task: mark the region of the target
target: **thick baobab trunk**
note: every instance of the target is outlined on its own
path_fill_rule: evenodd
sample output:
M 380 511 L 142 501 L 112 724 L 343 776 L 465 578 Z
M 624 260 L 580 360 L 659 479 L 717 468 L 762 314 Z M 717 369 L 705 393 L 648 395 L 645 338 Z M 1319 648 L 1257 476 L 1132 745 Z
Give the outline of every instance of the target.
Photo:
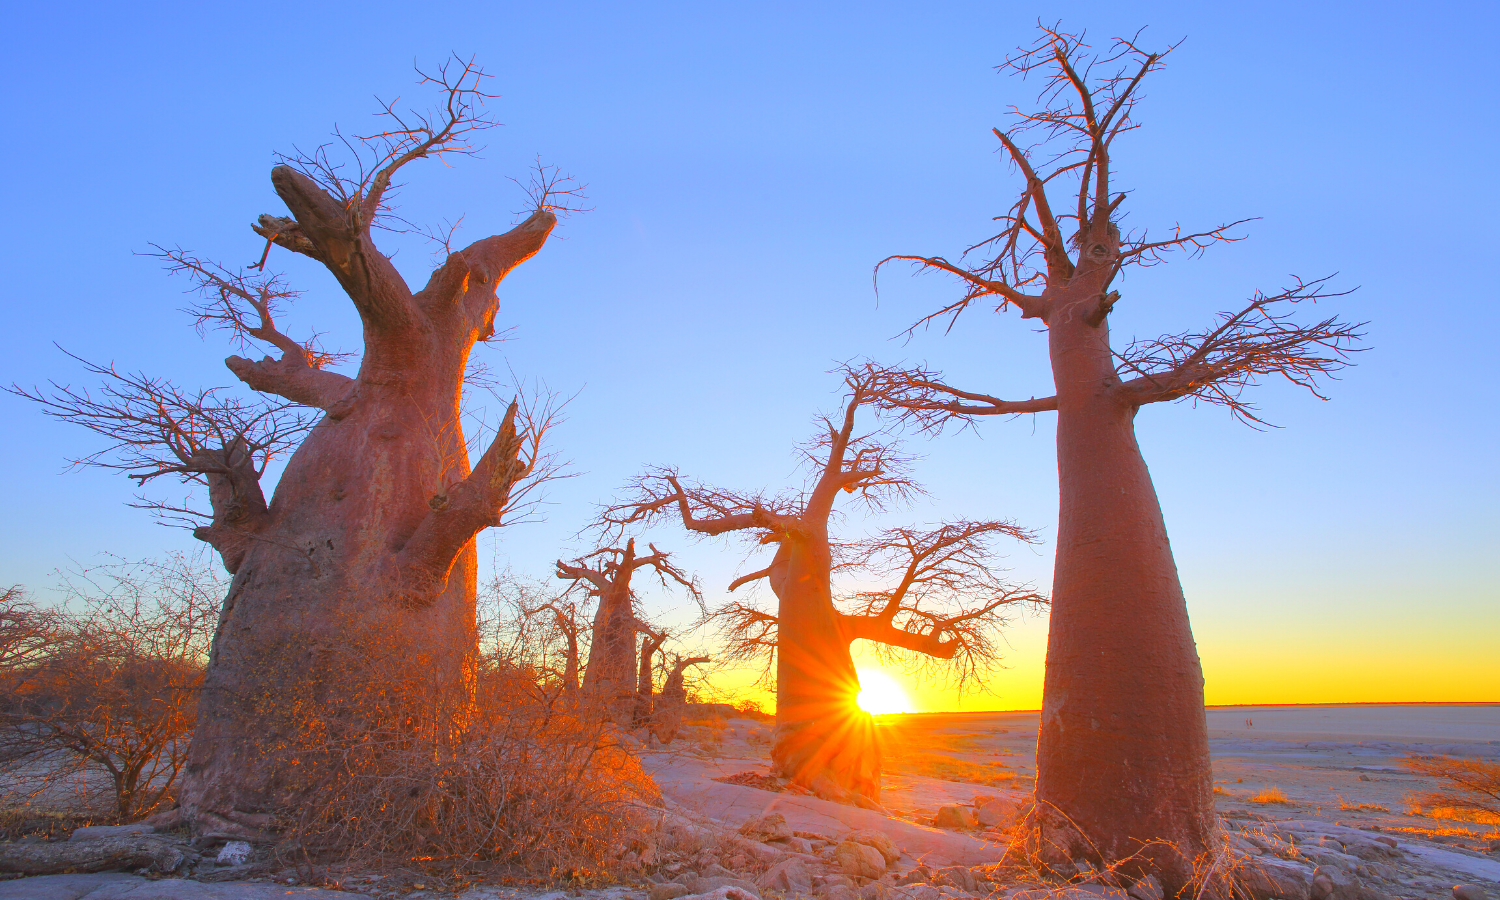
M 262 831 L 301 788 L 286 752 L 324 717 L 352 719 L 379 714 L 363 704 L 397 704 L 405 698 L 462 698 L 471 693 L 475 647 L 475 556 L 472 539 L 480 529 L 495 525 L 517 471 L 513 413 L 474 471 L 470 472 L 458 406 L 467 357 L 475 341 L 492 334 L 497 281 L 540 248 L 556 220 L 542 211 L 510 231 L 453 254 L 415 296 L 369 240 L 368 226 L 350 226 L 350 213 L 303 175 L 281 166 L 272 181 L 296 220 L 262 220 L 277 242 L 319 260 L 337 277 L 363 318 L 365 355 L 354 380 L 283 360 L 229 359 L 230 368 L 251 386 L 321 408 L 327 413 L 291 458 L 270 504 L 245 503 L 198 534 L 219 549 L 234 575 L 211 651 L 181 797 L 186 816 L 202 831 L 230 834 Z M 250 493 L 218 476 L 213 490 L 239 498 Z
M 850 641 L 841 628 L 831 597 L 828 540 L 795 535 L 784 535 L 769 579 L 778 599 L 777 703 L 775 737 L 772 749 L 773 771 L 810 787 L 821 787 L 820 778 L 830 779 L 837 788 L 879 801 L 879 758 L 870 717 L 856 706 L 859 684 L 849 647 Z
M 605 707 L 611 718 L 627 726 L 633 715 L 638 674 L 635 638 L 638 628 L 627 577 L 624 582 L 600 593 L 599 602 L 594 621 L 587 666 L 584 674 L 583 689 L 585 694 Z
M 1132 429 L 1136 406 L 1122 400 L 1108 347 L 1107 321 L 1092 326 L 1082 316 L 1060 307 L 1049 319 L 1051 357 L 1057 386 L 1060 517 L 1038 754 L 1037 793 L 1044 854 L 1060 850 L 1066 857 L 1115 862 L 1143 852 L 1171 895 L 1188 882 L 1194 857 L 1206 849 L 1215 830 L 1201 668 L 1159 503 Z

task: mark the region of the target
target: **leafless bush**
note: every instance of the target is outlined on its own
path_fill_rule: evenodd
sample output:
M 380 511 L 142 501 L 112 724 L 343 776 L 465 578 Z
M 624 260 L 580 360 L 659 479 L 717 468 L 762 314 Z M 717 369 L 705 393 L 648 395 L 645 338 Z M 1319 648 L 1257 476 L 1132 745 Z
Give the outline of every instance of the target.
M 1401 761 L 1402 767 L 1415 774 L 1441 779 L 1446 783 L 1440 790 L 1414 793 L 1409 800 L 1415 806 L 1432 814 L 1440 811 L 1450 817 L 1490 824 L 1500 824 L 1500 761 L 1446 757 L 1424 757 L 1410 756 Z
M 47 610 L 24 601 L 16 590 L 7 593 L 0 610 L 4 647 L 0 654 L 9 700 L 0 711 L 0 762 L 5 770 L 11 800 L 31 800 L 67 782 L 105 775 L 113 794 L 115 815 L 125 822 L 170 804 L 173 787 L 184 763 L 195 718 L 198 691 L 224 585 L 208 565 L 181 555 L 161 561 L 110 564 L 73 573 L 63 581 L 65 605 Z
M 509 650 L 488 653 L 475 662 L 472 698 L 439 680 L 426 660 L 385 653 L 376 630 L 327 661 L 343 673 L 341 695 L 292 704 L 291 738 L 283 749 L 294 763 L 295 781 L 286 785 L 292 813 L 281 823 L 284 854 L 376 866 L 406 866 L 446 875 L 509 869 L 566 878 L 583 878 L 609 871 L 636 837 L 642 805 L 660 802 L 654 785 L 598 718 L 582 714 L 576 706 L 559 703 L 553 677 L 517 661 Z

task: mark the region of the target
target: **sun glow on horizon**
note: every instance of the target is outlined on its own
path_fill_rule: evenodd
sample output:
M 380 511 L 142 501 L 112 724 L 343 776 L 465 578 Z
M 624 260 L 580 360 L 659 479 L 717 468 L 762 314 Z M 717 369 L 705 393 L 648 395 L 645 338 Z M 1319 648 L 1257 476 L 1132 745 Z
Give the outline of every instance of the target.
M 911 712 L 915 711 L 913 705 L 902 686 L 883 670 L 872 668 L 861 668 L 856 671 L 862 688 L 856 699 L 857 705 L 866 712 L 875 715 Z

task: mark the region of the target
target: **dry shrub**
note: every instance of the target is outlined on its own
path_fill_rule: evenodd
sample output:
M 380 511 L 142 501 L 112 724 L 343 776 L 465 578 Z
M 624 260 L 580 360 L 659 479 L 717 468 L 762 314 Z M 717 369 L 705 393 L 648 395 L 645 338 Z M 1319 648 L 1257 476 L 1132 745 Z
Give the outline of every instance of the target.
M 607 875 L 643 826 L 642 807 L 661 803 L 654 784 L 594 711 L 572 705 L 536 672 L 505 657 L 479 659 L 466 682 L 456 682 L 431 659 L 387 654 L 368 636 L 334 654 L 318 680 L 335 677 L 342 690 L 329 692 L 324 680 L 312 701 L 283 704 L 292 714 L 282 727 L 281 766 L 286 774 L 282 853 L 359 865 L 414 867 L 446 875 L 507 871 L 576 879 Z
M 65 605 L 54 608 L 37 607 L 14 588 L 0 598 L 0 683 L 5 699 L 0 705 L 0 773 L 8 776 L 0 790 L 9 802 L 56 804 L 58 793 L 75 793 L 72 805 L 92 806 L 91 785 L 103 781 L 112 795 L 114 819 L 130 822 L 170 805 L 195 721 L 197 695 L 224 584 L 205 560 L 177 555 L 154 561 L 108 564 L 70 573 L 61 584 Z
M 1429 817 L 1494 825 L 1500 825 L 1500 762 L 1450 757 L 1412 757 L 1401 760 L 1402 767 L 1415 774 L 1440 779 L 1447 783 L 1441 790 L 1414 793 L 1408 800 L 1421 814 Z
M 1292 803 L 1278 786 L 1273 785 L 1264 789 L 1259 793 L 1249 798 L 1252 802 L 1266 804 L 1280 804 L 1291 805 Z

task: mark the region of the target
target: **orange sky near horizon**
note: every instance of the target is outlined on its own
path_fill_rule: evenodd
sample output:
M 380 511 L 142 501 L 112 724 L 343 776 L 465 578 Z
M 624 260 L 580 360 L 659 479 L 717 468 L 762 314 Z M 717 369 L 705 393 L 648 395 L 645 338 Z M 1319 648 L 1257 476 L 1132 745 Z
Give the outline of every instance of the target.
M 1460 634 L 1423 637 L 1415 624 L 1401 640 L 1346 630 L 1335 638 L 1326 630 L 1291 631 L 1268 623 L 1262 634 L 1258 628 L 1221 629 L 1211 620 L 1195 628 L 1205 672 L 1205 692 L 1207 705 L 1256 705 L 1374 703 L 1500 703 L 1500 658 L 1492 629 L 1479 626 Z M 965 691 L 961 697 L 952 685 L 914 678 L 911 674 L 880 663 L 856 641 L 855 662 L 860 669 L 883 669 L 906 693 L 915 712 L 1040 709 L 1046 638 L 1046 619 L 1033 619 L 1014 625 L 1005 632 L 1010 646 L 1002 666 L 989 675 L 990 691 Z M 750 685 L 750 677 L 733 678 L 727 673 L 719 683 L 728 691 L 739 690 L 769 711 L 774 708 L 774 696 Z

